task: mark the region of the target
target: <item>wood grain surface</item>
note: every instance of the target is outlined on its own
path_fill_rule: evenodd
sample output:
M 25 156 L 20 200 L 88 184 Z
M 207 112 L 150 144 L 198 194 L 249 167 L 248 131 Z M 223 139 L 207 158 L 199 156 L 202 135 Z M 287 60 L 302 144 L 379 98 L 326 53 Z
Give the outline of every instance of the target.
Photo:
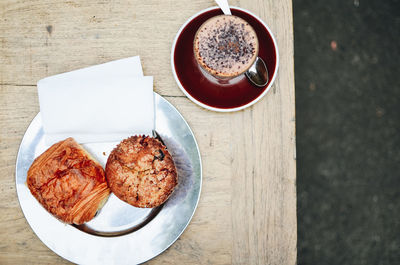
M 268 94 L 254 106 L 235 113 L 217 113 L 206 110 L 194 104 L 183 95 L 173 79 L 170 64 L 170 53 L 172 42 L 180 26 L 193 14 L 205 8 L 215 5 L 213 1 L 193 0 L 104 1 L 18 0 L 1 0 L 0 5 L 0 231 L 0 264 L 69 264 L 50 250 L 33 233 L 20 210 L 15 188 L 15 162 L 19 144 L 28 125 L 39 110 L 36 83 L 40 79 L 47 76 L 134 55 L 140 55 L 145 75 L 153 75 L 155 82 L 154 89 L 177 107 L 192 128 L 199 144 L 203 163 L 203 188 L 198 208 L 189 226 L 179 239 L 164 253 L 151 260 L 149 264 L 295 264 L 297 236 L 296 205 L 295 101 L 294 94 L 292 4 L 290 0 L 252 0 L 230 1 L 231 5 L 238 6 L 252 11 L 264 20 L 274 33 L 279 47 L 280 61 L 279 73 L 274 85 Z

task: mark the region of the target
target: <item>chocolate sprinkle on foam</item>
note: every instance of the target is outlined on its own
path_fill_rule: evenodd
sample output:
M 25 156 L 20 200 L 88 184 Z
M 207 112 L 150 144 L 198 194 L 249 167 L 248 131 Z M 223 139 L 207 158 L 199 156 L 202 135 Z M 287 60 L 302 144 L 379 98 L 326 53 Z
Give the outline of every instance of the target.
M 212 18 L 206 21 L 197 31 L 194 43 L 194 50 L 196 58 L 201 65 L 212 74 L 223 77 L 236 76 L 249 68 L 253 63 L 258 52 L 258 42 L 256 34 L 254 30 L 247 22 L 240 18 L 235 16 L 230 16 L 221 15 Z

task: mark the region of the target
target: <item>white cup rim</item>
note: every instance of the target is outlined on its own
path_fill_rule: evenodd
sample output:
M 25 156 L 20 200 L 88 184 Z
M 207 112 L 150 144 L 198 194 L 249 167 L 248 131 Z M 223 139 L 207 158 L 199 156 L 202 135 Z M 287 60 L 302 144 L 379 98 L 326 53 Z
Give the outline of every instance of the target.
M 229 7 L 239 10 L 248 14 L 255 18 L 265 27 L 273 42 L 276 56 L 276 64 L 272 78 L 267 87 L 260 95 L 250 102 L 244 105 L 238 107 L 232 108 L 218 108 L 210 106 L 199 101 L 190 95 L 183 86 L 180 81 L 177 75 L 175 67 L 174 57 L 174 53 L 177 41 L 181 34 L 184 28 L 194 19 L 200 15 L 208 11 L 218 9 L 220 8 L 217 6 L 213 6 L 202 10 L 191 16 L 180 28 L 176 35 L 171 48 L 171 65 L 174 78 L 180 89 L 191 101 L 206 109 L 218 112 L 233 112 L 241 110 L 251 106 L 256 103 L 268 93 L 274 82 L 277 75 L 278 70 L 279 66 L 279 55 L 277 43 L 275 38 L 270 29 L 263 20 L 253 13 L 245 9 L 239 7 L 233 6 Z

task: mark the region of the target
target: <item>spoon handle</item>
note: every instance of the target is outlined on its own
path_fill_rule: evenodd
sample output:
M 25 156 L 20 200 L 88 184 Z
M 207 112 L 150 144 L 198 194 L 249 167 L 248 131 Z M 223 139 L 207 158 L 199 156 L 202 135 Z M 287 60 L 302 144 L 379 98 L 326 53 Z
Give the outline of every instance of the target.
M 215 1 L 221 9 L 225 15 L 232 15 L 229 7 L 228 0 L 215 0 Z

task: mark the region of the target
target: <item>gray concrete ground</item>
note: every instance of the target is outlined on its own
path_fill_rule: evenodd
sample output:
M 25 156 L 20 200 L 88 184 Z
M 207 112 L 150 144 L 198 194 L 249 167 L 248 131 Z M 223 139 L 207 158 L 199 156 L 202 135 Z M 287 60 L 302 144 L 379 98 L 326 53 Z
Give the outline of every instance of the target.
M 390 0 L 385 1 L 343 0 L 333 1 L 293 0 L 294 15 L 296 99 L 297 141 L 298 237 L 298 264 L 400 264 L 400 58 L 400 1 Z

